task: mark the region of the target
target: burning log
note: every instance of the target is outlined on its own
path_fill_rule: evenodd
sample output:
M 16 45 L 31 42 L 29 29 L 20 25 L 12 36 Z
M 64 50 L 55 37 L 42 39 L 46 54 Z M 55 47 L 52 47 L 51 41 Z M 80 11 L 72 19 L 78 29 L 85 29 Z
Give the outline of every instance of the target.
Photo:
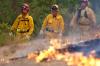
M 95 39 L 93 40 L 82 42 L 78 44 L 72 44 L 68 46 L 68 51 L 71 52 L 81 52 L 88 53 L 93 50 L 97 50 L 95 49 L 99 48 L 100 44 L 100 39 Z
M 52 60 L 56 59 L 54 60 L 60 60 L 66 62 L 67 65 L 70 66 L 100 66 L 100 59 L 98 58 L 96 58 L 96 51 L 91 51 L 94 50 L 95 50 L 95 45 L 96 43 L 98 47 L 100 44 L 100 39 L 94 39 L 96 40 L 87 41 L 83 43 L 78 44 L 76 45 L 77 44 L 73 45 L 67 45 L 70 47 L 65 46 L 64 48 L 60 48 L 59 50 L 58 46 L 56 49 L 57 44 L 57 41 L 59 45 L 60 43 L 59 44 L 58 40 L 54 40 L 54 43 L 53 41 L 50 43 L 54 44 L 47 49 L 49 50 L 44 50 L 39 52 L 39 54 L 37 54 L 33 53 L 28 55 L 28 59 L 32 59 L 31 58 L 33 59 L 38 63 L 44 60 L 45 59 L 49 60 L 48 59 Z M 89 52 L 88 56 L 85 56 L 83 51 L 85 50 L 83 49 L 88 49 L 89 50 L 88 54 Z M 65 50 L 68 49 L 69 50 L 70 48 L 70 51 Z M 72 51 L 74 52 L 69 52 Z M 77 52 L 80 51 L 82 52 Z M 56 45 L 54 45 L 55 43 Z M 86 50 L 85 51 L 86 53 Z
M 54 57 L 56 52 L 53 47 L 49 46 L 51 47 L 47 50 L 40 51 L 39 55 L 37 56 L 38 55 L 34 53 L 28 54 L 28 59 L 35 59 L 36 62 L 40 62 L 47 58 L 50 59 Z
M 37 56 L 35 56 L 35 60 L 36 62 L 40 62 L 44 60 L 45 59 L 49 59 L 53 60 L 51 58 L 58 60 L 63 60 L 61 61 L 67 62 L 65 63 L 69 66 L 100 66 L 98 65 L 100 61 L 100 60 L 96 58 L 95 59 L 95 55 L 94 57 L 95 53 L 90 53 L 88 57 L 84 56 L 82 52 L 77 52 L 73 53 L 65 52 L 65 54 L 60 53 L 55 51 L 56 50 L 49 51 L 49 48 L 46 52 L 46 49 L 45 51 L 41 51 L 39 55 Z M 53 47 L 52 49 L 54 49 Z M 53 52 L 55 53 L 52 53 Z M 34 55 L 33 54 L 33 56 L 34 56 Z
M 36 53 L 29 53 L 27 57 L 29 60 L 32 60 L 38 56 L 38 54 Z

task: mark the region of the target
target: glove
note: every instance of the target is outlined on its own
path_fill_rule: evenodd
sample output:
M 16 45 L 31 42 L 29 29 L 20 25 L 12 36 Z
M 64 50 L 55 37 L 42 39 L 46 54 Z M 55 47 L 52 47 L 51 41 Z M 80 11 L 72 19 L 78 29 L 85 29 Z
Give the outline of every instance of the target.
M 40 33 L 38 34 L 43 35 L 43 30 L 40 30 Z
M 28 39 L 30 39 L 30 36 L 28 35 L 26 35 L 26 39 L 30 40 Z
M 59 33 L 59 37 L 62 37 L 62 33 Z
M 13 33 L 11 32 L 10 31 L 9 36 L 13 36 Z
M 28 39 L 29 41 L 30 37 L 30 34 L 26 33 L 23 33 L 22 37 L 23 35 L 23 39 Z

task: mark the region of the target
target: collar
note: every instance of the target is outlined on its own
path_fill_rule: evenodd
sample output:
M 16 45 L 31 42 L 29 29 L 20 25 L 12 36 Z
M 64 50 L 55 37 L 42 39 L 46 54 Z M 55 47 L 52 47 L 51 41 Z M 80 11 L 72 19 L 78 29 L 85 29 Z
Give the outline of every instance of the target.
M 24 18 L 28 18 L 29 14 L 27 14 Z M 19 15 L 23 18 L 23 15 L 21 14 Z
M 58 18 L 59 14 L 58 13 L 55 17 L 51 14 L 53 18 Z

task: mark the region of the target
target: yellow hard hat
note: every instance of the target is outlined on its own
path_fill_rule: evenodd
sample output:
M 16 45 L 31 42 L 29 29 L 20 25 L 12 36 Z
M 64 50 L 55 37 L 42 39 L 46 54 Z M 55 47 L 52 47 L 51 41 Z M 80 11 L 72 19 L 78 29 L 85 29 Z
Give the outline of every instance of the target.
M 58 11 L 59 10 L 59 6 L 57 4 L 53 4 L 55 5 L 52 5 L 51 10 Z

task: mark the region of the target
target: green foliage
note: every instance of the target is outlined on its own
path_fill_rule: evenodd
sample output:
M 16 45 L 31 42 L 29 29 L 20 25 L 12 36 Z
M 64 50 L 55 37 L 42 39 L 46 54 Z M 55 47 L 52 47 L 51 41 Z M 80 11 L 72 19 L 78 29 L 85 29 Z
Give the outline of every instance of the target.
M 4 22 L 0 24 L 0 31 L 3 32 L 9 32 L 10 28 L 8 24 Z
M 6 22 L 10 24 L 11 24 L 16 17 L 20 12 L 20 7 L 24 1 L 25 0 L 5 0 L 7 1 L 3 0 L 0 0 L 0 5 L 1 3 L 0 8 L 0 22 Z
M 6 44 L 8 39 L 9 39 L 9 34 L 8 36 L 10 27 L 7 23 L 3 22 L 0 24 L 0 46 L 2 46 Z
M 7 37 L 8 38 L 7 34 L 3 33 L 0 33 L 0 46 L 2 46 L 6 44 L 7 44 L 7 39 L 8 41 Z
M 34 35 L 36 36 L 39 32 L 41 28 L 44 18 L 50 13 L 50 9 L 52 4 L 58 4 L 59 6 L 60 12 L 63 16 L 66 24 L 67 24 L 69 23 L 72 16 L 73 12 L 75 12 L 79 5 L 79 1 L 81 0 L 5 0 L 7 1 L 3 0 L 0 0 L 0 45 L 2 45 L 8 40 L 6 39 L 10 37 L 8 35 L 10 27 L 11 26 L 13 22 L 20 13 L 21 7 L 22 4 L 24 3 L 28 3 L 30 6 L 30 15 L 33 17 L 35 25 L 35 30 L 33 35 Z M 98 1 L 96 0 L 93 0 L 89 1 L 93 4 L 94 2 L 94 6 L 91 7 L 94 7 L 95 10 L 97 10 L 100 8 L 98 7 L 97 9 L 97 3 L 99 4 L 98 6 L 100 5 L 99 2 L 99 0 Z M 98 19 L 99 17 L 100 12 L 98 10 L 99 14 L 97 15 Z M 99 18 L 97 21 L 99 22 Z
M 37 35 L 39 32 L 41 28 L 44 18 L 50 13 L 50 9 L 52 4 L 58 4 L 60 9 L 60 12 L 65 18 L 67 14 L 69 17 L 68 12 L 74 11 L 77 4 L 77 0 L 5 0 L 7 1 L 3 0 L 0 0 L 0 5 L 1 3 L 0 8 L 0 43 L 1 45 L 5 43 L 2 43 L 7 41 L 5 40 L 9 37 L 6 35 L 8 35 L 10 27 L 11 26 L 13 22 L 20 13 L 21 7 L 22 4 L 26 2 L 27 3 L 30 5 L 30 15 L 33 17 L 35 25 L 35 30 L 33 35 Z
M 43 20 L 48 13 L 50 12 L 50 8 L 52 4 L 56 3 L 56 0 L 42 0 L 36 1 L 38 0 L 33 0 L 30 2 L 30 6 L 31 10 L 30 13 L 33 17 L 35 25 L 35 32 L 33 33 L 38 34 L 39 30 L 41 29 L 41 27 Z
M 65 12 L 69 10 L 66 9 L 70 6 L 74 8 L 71 9 L 75 8 L 73 7 L 76 3 L 76 0 L 38 0 L 40 1 L 36 0 L 5 0 L 7 1 L 1 0 L 0 3 L 1 4 L 3 5 L 0 5 L 0 22 L 6 22 L 10 25 L 12 25 L 13 22 L 20 13 L 21 7 L 22 4 L 26 2 L 27 3 L 30 5 L 30 15 L 33 17 L 35 25 L 35 29 L 34 33 L 35 35 L 38 34 L 38 33 L 41 28 L 42 23 L 44 18 L 45 18 L 45 15 L 46 17 L 49 12 L 50 14 L 50 8 L 52 4 L 58 4 L 60 8 L 61 14 L 65 15 L 63 14 L 67 13 Z

